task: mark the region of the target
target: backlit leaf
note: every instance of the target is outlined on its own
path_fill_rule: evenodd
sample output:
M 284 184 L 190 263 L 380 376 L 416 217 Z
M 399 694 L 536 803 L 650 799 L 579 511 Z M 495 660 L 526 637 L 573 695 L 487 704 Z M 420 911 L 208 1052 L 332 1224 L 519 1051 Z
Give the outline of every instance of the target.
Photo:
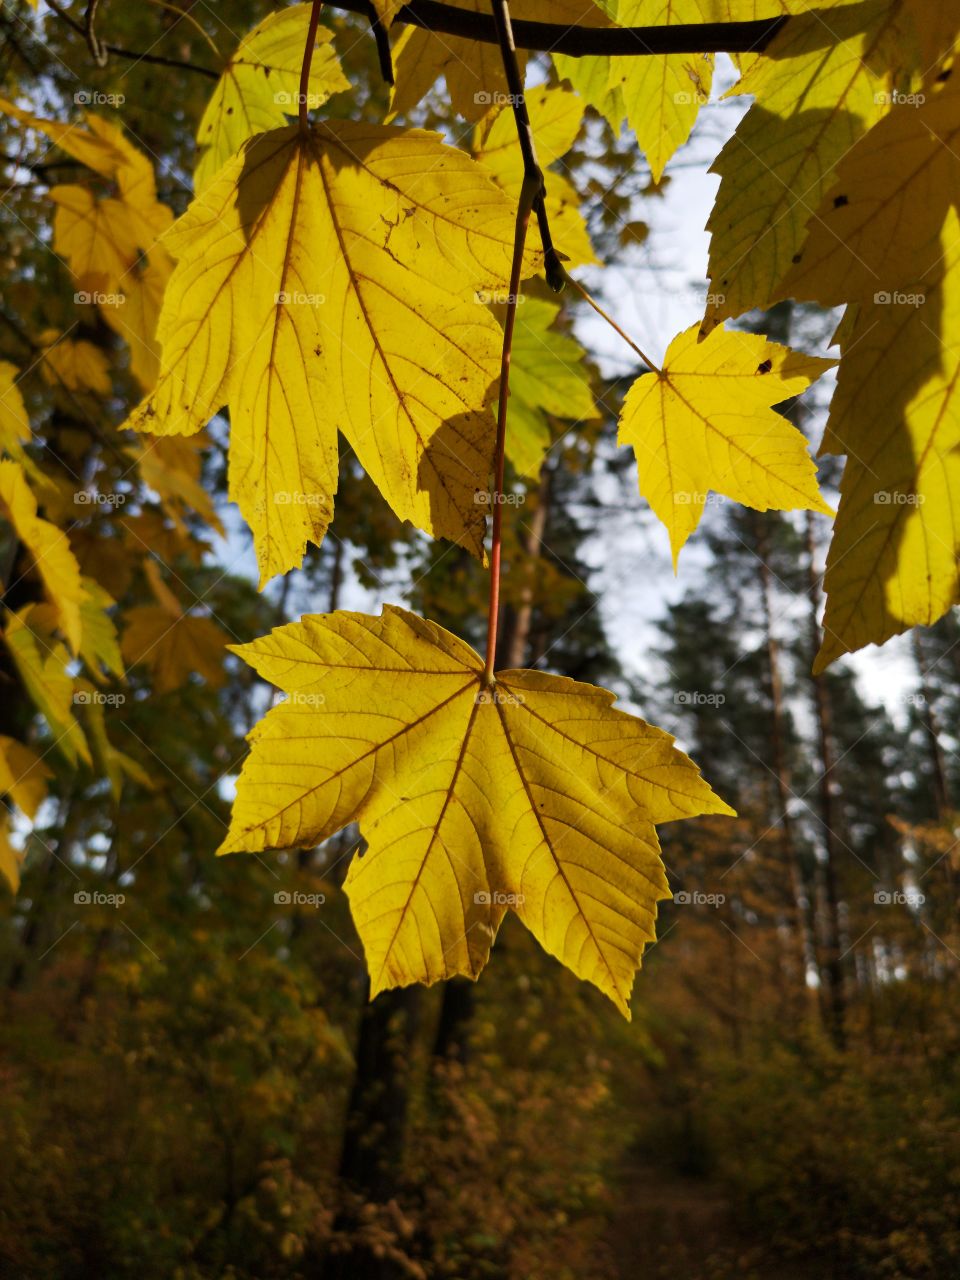
M 753 334 L 716 330 L 700 344 L 696 325 L 676 337 L 667 349 L 662 371 L 642 374 L 628 392 L 619 423 L 619 443 L 632 445 L 637 456 L 640 490 L 669 531 L 675 568 L 680 550 L 700 521 L 710 491 L 757 509 L 809 509 L 831 514 L 818 489 L 815 470 L 803 433 L 771 408 L 802 392 L 834 362 L 803 355 Z
M 350 865 L 345 887 L 367 957 L 372 995 L 388 987 L 461 975 L 478 977 L 507 908 L 513 909 L 545 948 L 576 974 L 598 986 L 627 1015 L 633 978 L 646 944 L 653 939 L 657 901 L 669 895 L 654 824 L 705 812 L 730 813 L 667 734 L 613 708 L 613 695 L 594 687 L 535 671 L 506 671 L 489 687 L 478 655 L 453 635 L 400 609 L 386 607 L 381 618 L 347 613 L 306 617 L 236 651 L 288 695 L 251 733 L 252 751 L 240 778 L 231 827 L 219 852 L 312 846 L 356 819 L 370 847 Z
M 225 403 L 231 410 L 230 491 L 254 532 L 262 582 L 300 563 L 308 541 L 319 543 L 329 522 L 337 479 L 337 428 L 348 437 L 364 467 L 400 517 L 479 553 L 485 522 L 472 497 L 488 481 L 494 434 L 486 406 L 499 364 L 499 329 L 486 307 L 476 304 L 477 289 L 501 289 L 509 277 L 514 215 L 509 202 L 479 165 L 432 134 L 342 122 L 313 125 L 305 141 L 295 126 L 254 138 L 193 204 L 165 241 L 179 261 L 166 293 L 159 334 L 163 347 L 162 372 L 153 394 L 134 412 L 127 425 L 154 434 L 189 434 L 203 427 Z

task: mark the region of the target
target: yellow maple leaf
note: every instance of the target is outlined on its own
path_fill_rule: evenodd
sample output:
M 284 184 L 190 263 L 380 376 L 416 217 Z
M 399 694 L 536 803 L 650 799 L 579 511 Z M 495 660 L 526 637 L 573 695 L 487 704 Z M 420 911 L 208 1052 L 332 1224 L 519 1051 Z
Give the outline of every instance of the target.
M 155 435 L 195 433 L 227 402 L 231 409 L 230 492 L 254 533 L 262 582 L 301 563 L 307 542 L 320 542 L 329 522 L 337 479 L 337 429 L 344 431 L 365 469 L 401 518 L 480 553 L 485 518 L 472 499 L 489 475 L 494 434 L 485 406 L 499 366 L 500 329 L 475 291 L 501 289 L 509 278 L 515 213 L 505 195 L 474 161 L 430 133 L 333 121 L 312 126 L 306 139 L 295 126 L 258 136 L 234 157 L 170 232 L 165 242 L 179 261 L 167 290 L 158 333 L 163 347 L 162 373 L 152 394 L 136 409 L 126 425 Z
M 145 574 L 157 601 L 156 605 L 135 606 L 125 612 L 121 651 L 128 665 L 145 665 L 151 670 L 155 692 L 163 694 L 180 687 L 194 674 L 199 674 L 211 687 L 220 687 L 224 681 L 223 658 L 227 636 L 211 617 L 185 613 L 177 599 L 163 581 L 156 561 L 149 557 L 144 564 Z
M 577 95 L 563 88 L 536 86 L 525 94 L 539 162 L 542 168 L 559 161 L 569 151 L 579 132 L 583 114 L 583 105 Z M 597 263 L 575 187 L 564 174 L 551 171 L 546 174 L 546 206 L 554 244 L 569 266 Z M 524 177 L 523 157 L 517 142 L 516 126 L 512 111 L 501 111 L 489 116 L 478 129 L 473 154 L 515 204 L 519 199 Z
M 311 11 L 310 4 L 296 4 L 270 14 L 243 38 L 224 70 L 197 128 L 197 142 L 200 149 L 194 175 L 195 192 L 202 192 L 223 165 L 250 136 L 284 125 L 286 116 L 297 114 L 301 71 Z M 351 87 L 331 46 L 332 32 L 319 26 L 308 86 L 309 107 L 314 108 L 323 104 L 334 93 Z
M 190 508 L 201 516 L 206 524 L 222 535 L 224 530 L 210 494 L 203 486 L 201 471 L 201 450 L 210 444 L 205 433 L 190 437 L 144 437 L 144 447 L 130 451 L 137 460 L 143 480 L 159 496 L 165 512 L 184 535 L 190 533 L 183 519 L 184 508 Z
M 785 294 L 831 306 L 856 299 L 900 306 L 893 295 L 902 291 L 921 292 L 926 275 L 941 263 L 943 226 L 950 207 L 960 205 L 960 167 L 956 158 L 960 142 L 960 74 L 952 74 L 943 85 L 900 104 L 855 145 L 836 169 L 836 181 L 809 222 L 807 240 L 781 287 Z
M 54 736 L 54 744 L 72 765 L 76 765 L 78 757 L 90 765 L 91 759 L 84 735 L 74 716 L 74 683 L 67 670 L 70 658 L 64 645 L 56 640 L 48 623 L 49 606 L 28 605 L 16 613 L 7 613 L 4 639 L 29 697 L 46 720 Z
M 305 617 L 235 651 L 288 695 L 251 733 L 252 750 L 239 779 L 231 826 L 220 853 L 313 845 L 356 819 L 370 847 L 351 863 L 345 886 L 367 957 L 372 995 L 388 987 L 461 975 L 478 977 L 506 910 L 512 908 L 545 948 L 578 976 L 596 984 L 627 1016 L 633 979 L 646 944 L 653 939 L 657 901 L 669 895 L 654 824 L 705 812 L 730 813 L 666 733 L 613 708 L 613 695 L 592 686 L 534 671 L 502 671 L 490 687 L 475 651 L 447 631 L 398 608 L 386 607 L 380 618 L 348 613 Z
M 922 303 L 886 301 L 862 303 L 843 327 L 843 355 L 822 452 L 847 455 L 841 486 L 838 514 L 827 560 L 824 640 L 814 668 L 819 671 L 844 653 L 882 642 L 914 625 L 935 623 L 960 597 L 957 566 L 960 542 L 956 515 L 960 501 L 960 352 L 956 336 L 960 323 L 960 216 L 951 208 L 942 231 L 940 262 L 923 283 Z
M 710 288 L 703 326 L 705 334 L 723 320 L 786 296 L 780 284 L 802 246 L 810 213 L 817 207 L 837 165 L 859 136 L 890 109 L 893 69 L 900 65 L 903 33 L 899 24 L 901 0 L 868 0 L 835 10 L 827 27 L 818 13 L 794 16 L 762 56 L 754 61 L 730 94 L 752 94 L 756 100 L 711 168 L 722 180 L 706 227 L 711 233 L 709 266 Z
M 60 387 L 71 393 L 90 392 L 98 396 L 108 396 L 112 388 L 109 362 L 103 349 L 84 339 L 72 339 L 61 336 L 54 331 L 46 331 L 41 335 L 42 359 L 41 372 L 45 380 L 53 387 Z
M 632 445 L 637 456 L 640 490 L 669 532 L 675 569 L 680 550 L 699 523 L 711 490 L 755 509 L 809 509 L 832 514 L 819 492 L 815 469 L 803 434 L 772 407 L 802 392 L 835 362 L 794 352 L 759 335 L 716 329 L 701 343 L 695 325 L 670 342 L 661 370 L 642 374 L 628 392 L 619 423 L 619 443 Z
M 36 499 L 27 482 L 22 466 L 14 460 L 0 461 L 0 512 L 9 522 L 31 557 L 51 604 L 56 612 L 59 625 L 73 652 L 78 652 L 81 639 L 81 605 L 84 597 L 79 568 L 66 535 L 56 526 L 38 516 Z
M 16 366 L 6 361 L 0 361 L 0 450 L 15 458 L 22 457 L 22 445 L 31 438 L 31 430 L 25 404 L 16 382 L 19 372 Z
M 108 611 L 116 604 L 106 589 L 90 577 L 84 577 L 82 581 L 85 594 L 81 607 L 82 638 L 79 652 L 93 678 L 100 681 L 106 672 L 122 679 L 124 671 L 115 625 Z

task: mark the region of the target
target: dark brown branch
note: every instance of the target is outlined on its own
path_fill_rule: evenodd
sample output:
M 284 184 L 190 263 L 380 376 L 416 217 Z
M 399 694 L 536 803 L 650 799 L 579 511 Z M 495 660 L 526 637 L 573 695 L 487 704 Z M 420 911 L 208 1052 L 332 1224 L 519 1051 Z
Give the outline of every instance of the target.
M 565 54 L 572 56 L 611 55 L 638 56 L 669 53 L 742 52 L 761 52 L 788 20 L 785 16 L 750 21 L 625 28 L 576 27 L 560 24 L 513 20 L 515 45 L 520 49 Z M 499 43 L 493 16 L 452 7 L 437 0 L 408 0 L 393 21 L 417 26 L 439 33 L 491 44 Z M 328 8 L 366 15 L 368 0 L 330 0 Z

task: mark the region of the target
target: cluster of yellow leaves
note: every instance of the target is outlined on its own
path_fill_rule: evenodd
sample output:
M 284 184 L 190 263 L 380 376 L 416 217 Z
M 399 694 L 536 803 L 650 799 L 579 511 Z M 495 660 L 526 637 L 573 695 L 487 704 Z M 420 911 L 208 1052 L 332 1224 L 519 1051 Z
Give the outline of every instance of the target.
M 108 325 L 129 344 L 131 370 L 144 390 L 150 387 L 156 375 L 158 356 L 155 338 L 160 301 L 172 264 L 158 240 L 172 222 L 172 210 L 158 200 L 151 161 L 113 123 L 88 112 L 83 125 L 58 123 L 40 118 L 2 99 L 0 109 L 30 129 L 42 134 L 107 184 L 112 194 L 101 195 L 90 182 L 52 186 L 49 195 L 56 205 L 53 232 L 53 249 L 66 261 L 76 283 L 78 302 L 96 305 Z
M 611 693 L 534 671 L 506 671 L 488 684 L 479 656 L 453 635 L 400 609 L 386 607 L 381 618 L 345 613 L 307 617 L 235 651 L 288 695 L 255 729 L 222 853 L 315 844 L 356 819 L 369 847 L 353 859 L 345 884 L 370 971 L 371 991 L 459 974 L 477 978 L 507 909 L 515 911 L 547 951 L 609 996 L 627 1017 L 633 978 L 646 944 L 653 939 L 657 901 L 669 895 L 654 824 L 701 813 L 730 813 L 667 734 L 615 709 Z

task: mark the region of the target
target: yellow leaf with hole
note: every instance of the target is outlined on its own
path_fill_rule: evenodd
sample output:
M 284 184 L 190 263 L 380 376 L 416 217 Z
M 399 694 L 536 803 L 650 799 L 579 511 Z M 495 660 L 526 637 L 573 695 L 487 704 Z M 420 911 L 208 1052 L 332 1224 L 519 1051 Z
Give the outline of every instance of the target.
M 53 776 L 51 770 L 30 747 L 8 736 L 0 736 L 0 794 L 7 794 L 32 821 L 47 793 L 47 779 Z
M 855 299 L 895 306 L 923 304 L 901 297 L 920 298 L 925 277 L 940 264 L 943 252 L 942 235 L 948 208 L 960 206 L 960 70 L 941 87 L 920 95 L 918 101 L 901 103 L 862 138 L 836 168 L 836 181 L 809 222 L 807 241 L 781 286 L 785 294 L 831 306 Z
M 827 559 L 824 637 L 815 670 L 821 670 L 842 654 L 885 641 L 917 624 L 931 625 L 958 601 L 960 477 L 960 218 L 951 209 L 941 235 L 941 260 L 921 285 L 925 301 L 919 306 L 906 302 L 864 302 L 843 327 L 842 360 L 822 452 L 847 455 L 835 528 Z
M 134 411 L 127 425 L 154 435 L 189 434 L 203 427 L 225 403 L 231 407 L 230 492 L 254 533 L 262 582 L 301 563 L 307 542 L 320 543 L 330 519 L 337 480 L 337 430 L 341 430 L 398 516 L 480 554 L 485 523 L 473 497 L 488 482 L 495 431 L 486 405 L 499 368 L 500 329 L 475 291 L 502 288 L 509 278 L 515 213 L 508 200 L 480 166 L 430 133 L 344 122 L 312 125 L 305 140 L 295 126 L 256 137 L 226 166 L 165 239 L 178 262 L 167 289 L 159 329 L 163 352 L 161 373 L 153 393 Z
M 195 192 L 202 192 L 226 162 L 248 138 L 286 124 L 285 117 L 298 114 L 301 71 L 311 11 L 310 4 L 296 4 L 270 14 L 243 38 L 224 70 L 201 119 L 197 132 L 199 154 L 194 174 Z M 350 87 L 332 47 L 332 33 L 323 26 L 318 28 L 307 93 L 309 108 L 321 106 L 332 94 Z
M 73 766 L 79 758 L 89 765 L 91 759 L 84 735 L 74 716 L 74 684 L 67 670 L 70 657 L 64 645 L 55 638 L 45 616 L 48 606 L 29 605 L 15 613 L 7 613 L 4 639 L 28 695 L 45 718 L 54 737 L 54 744 Z
M 889 111 L 894 78 L 891 69 L 899 68 L 905 38 L 898 22 L 902 0 L 868 0 L 837 9 L 827 26 L 819 14 L 795 15 L 730 93 L 754 96 L 755 101 L 712 167 L 722 180 L 707 226 L 711 234 L 709 265 L 710 288 L 703 328 L 704 334 L 724 320 L 785 296 L 781 282 L 802 246 L 809 217 L 832 181 L 838 163 L 862 133 Z
M 669 895 L 654 824 L 706 812 L 730 813 L 666 733 L 613 708 L 614 696 L 604 690 L 536 671 L 503 671 L 489 687 L 477 653 L 452 634 L 401 609 L 386 607 L 380 618 L 348 613 L 307 617 L 235 650 L 264 677 L 289 695 L 254 728 L 222 853 L 314 845 L 355 820 L 370 847 L 350 865 L 345 885 L 370 972 L 371 996 L 386 988 L 462 975 L 478 977 L 507 908 L 514 911 L 546 949 L 576 974 L 598 986 L 628 1016 L 632 981 L 647 942 L 653 941 L 657 902 Z
M 807 509 L 833 514 L 819 492 L 815 468 L 802 433 L 772 407 L 801 393 L 835 362 L 794 352 L 759 335 L 718 329 L 700 343 L 696 325 L 677 336 L 666 350 L 662 370 L 641 375 L 628 392 L 619 423 L 619 443 L 632 446 L 637 456 L 640 491 L 669 532 L 675 569 L 680 550 L 699 523 L 711 491 L 755 509 Z
M 16 381 L 20 371 L 12 364 L 6 361 L 0 361 L 0 450 L 18 459 L 22 454 L 22 445 L 30 439 L 31 432 L 29 420 L 24 402 Z
M 15 460 L 0 461 L 0 514 L 11 524 L 18 538 L 29 553 L 47 595 L 56 613 L 59 626 L 75 654 L 79 649 L 81 638 L 81 607 L 84 597 L 79 568 L 66 535 L 55 525 L 38 516 L 36 499 L 27 482 L 23 469 Z

